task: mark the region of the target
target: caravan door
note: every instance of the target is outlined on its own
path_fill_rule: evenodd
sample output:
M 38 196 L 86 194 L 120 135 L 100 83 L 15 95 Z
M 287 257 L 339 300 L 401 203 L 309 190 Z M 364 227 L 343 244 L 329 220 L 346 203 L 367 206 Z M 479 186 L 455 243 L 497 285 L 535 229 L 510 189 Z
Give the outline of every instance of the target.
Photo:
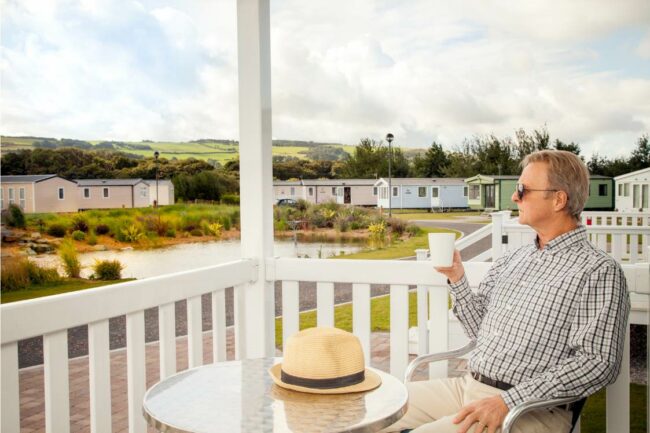
M 437 208 L 441 206 L 440 202 L 439 191 L 439 186 L 435 186 L 431 188 L 431 207 L 433 208 Z

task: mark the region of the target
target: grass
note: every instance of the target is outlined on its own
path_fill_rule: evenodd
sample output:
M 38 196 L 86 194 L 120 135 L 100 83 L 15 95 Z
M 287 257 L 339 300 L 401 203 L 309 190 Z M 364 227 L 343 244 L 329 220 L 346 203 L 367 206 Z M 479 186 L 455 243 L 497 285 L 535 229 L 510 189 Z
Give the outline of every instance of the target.
M 582 413 L 581 422 L 581 433 L 599 433 L 604 431 L 606 416 L 605 406 L 606 390 L 602 390 L 589 397 Z M 630 433 L 646 433 L 646 405 L 647 387 L 643 385 L 630 384 Z M 390 328 L 390 296 L 371 298 L 371 331 L 389 332 Z M 352 332 L 352 304 L 345 304 L 335 307 L 335 327 Z M 409 295 L 409 327 L 417 325 L 417 295 L 412 291 Z M 303 329 L 316 326 L 316 310 L 300 313 L 300 329 Z M 282 319 L 277 317 L 275 326 L 276 334 L 276 346 L 281 349 L 283 340 L 282 333 Z
M 459 220 L 459 217 L 470 217 L 483 218 L 485 223 L 489 223 L 490 221 L 487 217 L 482 217 L 480 212 L 465 211 L 451 212 L 446 212 L 442 213 L 438 212 L 429 212 L 426 210 L 394 210 L 393 213 L 394 217 L 407 220 Z
M 132 279 L 125 279 L 114 281 L 91 281 L 83 279 L 67 279 L 62 281 L 32 286 L 28 289 L 17 291 L 7 292 L 3 292 L 0 297 L 0 303 L 4 304 L 14 302 L 71 292 L 119 283 L 134 280 Z
M 390 327 L 390 296 L 380 296 L 371 299 L 371 331 L 389 331 Z M 352 304 L 344 304 L 335 307 L 335 311 L 334 318 L 336 327 L 347 331 L 352 332 Z M 317 317 L 316 310 L 300 313 L 300 329 L 304 329 L 316 326 Z M 414 291 L 409 294 L 409 326 L 416 326 L 417 322 L 417 295 Z M 275 330 L 276 334 L 276 346 L 281 347 L 283 342 L 282 331 L 282 318 L 276 318 Z
M 364 251 L 352 254 L 348 254 L 334 257 L 340 259 L 352 259 L 381 260 L 396 259 L 414 256 L 416 249 L 428 249 L 428 233 L 456 233 L 457 238 L 461 236 L 460 232 L 454 230 L 438 228 L 422 228 L 423 233 L 403 241 L 398 241 L 386 247 L 372 250 Z

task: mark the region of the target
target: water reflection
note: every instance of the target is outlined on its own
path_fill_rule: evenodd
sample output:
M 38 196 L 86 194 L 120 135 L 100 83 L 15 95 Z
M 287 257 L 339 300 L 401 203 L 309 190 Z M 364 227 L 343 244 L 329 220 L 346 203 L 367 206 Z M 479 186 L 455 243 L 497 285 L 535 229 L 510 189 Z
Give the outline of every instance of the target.
M 232 261 L 238 259 L 241 255 L 240 240 L 184 244 L 164 248 L 148 250 L 102 251 L 80 254 L 79 256 L 82 266 L 81 276 L 87 278 L 92 272 L 91 267 L 96 260 L 119 260 L 124 266 L 122 273 L 123 278 L 136 278 L 140 279 Z M 347 254 L 357 252 L 363 248 L 363 244 L 357 243 L 352 245 L 348 243 L 309 243 L 299 242 L 295 243 L 291 240 L 276 240 L 274 246 L 274 255 L 281 257 L 297 257 L 326 258 L 343 253 Z M 56 255 L 44 255 L 31 259 L 44 266 L 56 266 L 60 268 L 60 261 Z

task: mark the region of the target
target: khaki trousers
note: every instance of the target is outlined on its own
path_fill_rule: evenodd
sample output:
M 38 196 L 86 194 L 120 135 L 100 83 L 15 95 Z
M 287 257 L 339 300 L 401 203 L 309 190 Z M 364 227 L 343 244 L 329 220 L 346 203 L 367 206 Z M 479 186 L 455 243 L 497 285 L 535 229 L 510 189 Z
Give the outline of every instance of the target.
M 452 422 L 455 415 L 464 406 L 474 401 L 500 394 L 501 390 L 484 384 L 477 381 L 468 374 L 459 378 L 440 379 L 428 381 L 411 382 L 407 383 L 409 395 L 408 410 L 404 417 L 394 424 L 386 428 L 382 432 L 399 432 L 405 429 L 413 429 L 413 433 L 456 433 L 460 425 Z M 514 433 L 569 433 L 572 415 L 570 411 L 554 408 L 532 411 L 520 416 L 513 429 Z M 481 433 L 477 428 L 478 424 L 474 424 L 467 433 Z

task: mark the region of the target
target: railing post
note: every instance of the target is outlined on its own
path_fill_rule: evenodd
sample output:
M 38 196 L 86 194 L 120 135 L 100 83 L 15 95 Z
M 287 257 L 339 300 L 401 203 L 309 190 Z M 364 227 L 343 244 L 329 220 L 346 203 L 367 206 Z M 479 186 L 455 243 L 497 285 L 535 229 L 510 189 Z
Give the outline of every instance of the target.
M 270 34 L 270 9 L 269 0 L 238 0 L 237 7 L 239 99 L 239 124 L 241 241 L 242 257 L 257 259 L 259 264 L 264 264 L 266 257 L 273 257 L 273 216 L 272 155 Z M 244 332 L 243 357 L 250 358 L 269 356 L 274 353 L 275 333 L 273 281 L 267 281 L 265 277 L 265 266 L 259 265 L 254 281 L 242 287 Z
M 496 261 L 503 253 L 502 239 L 503 231 L 503 224 L 505 213 L 499 212 L 491 212 L 492 226 L 492 262 Z
M 417 307 L 418 351 L 418 355 L 422 355 L 428 353 L 428 341 L 429 337 L 428 332 L 428 287 L 423 285 L 417 285 Z M 423 261 L 428 259 L 428 249 L 416 249 L 415 252 L 417 261 Z

